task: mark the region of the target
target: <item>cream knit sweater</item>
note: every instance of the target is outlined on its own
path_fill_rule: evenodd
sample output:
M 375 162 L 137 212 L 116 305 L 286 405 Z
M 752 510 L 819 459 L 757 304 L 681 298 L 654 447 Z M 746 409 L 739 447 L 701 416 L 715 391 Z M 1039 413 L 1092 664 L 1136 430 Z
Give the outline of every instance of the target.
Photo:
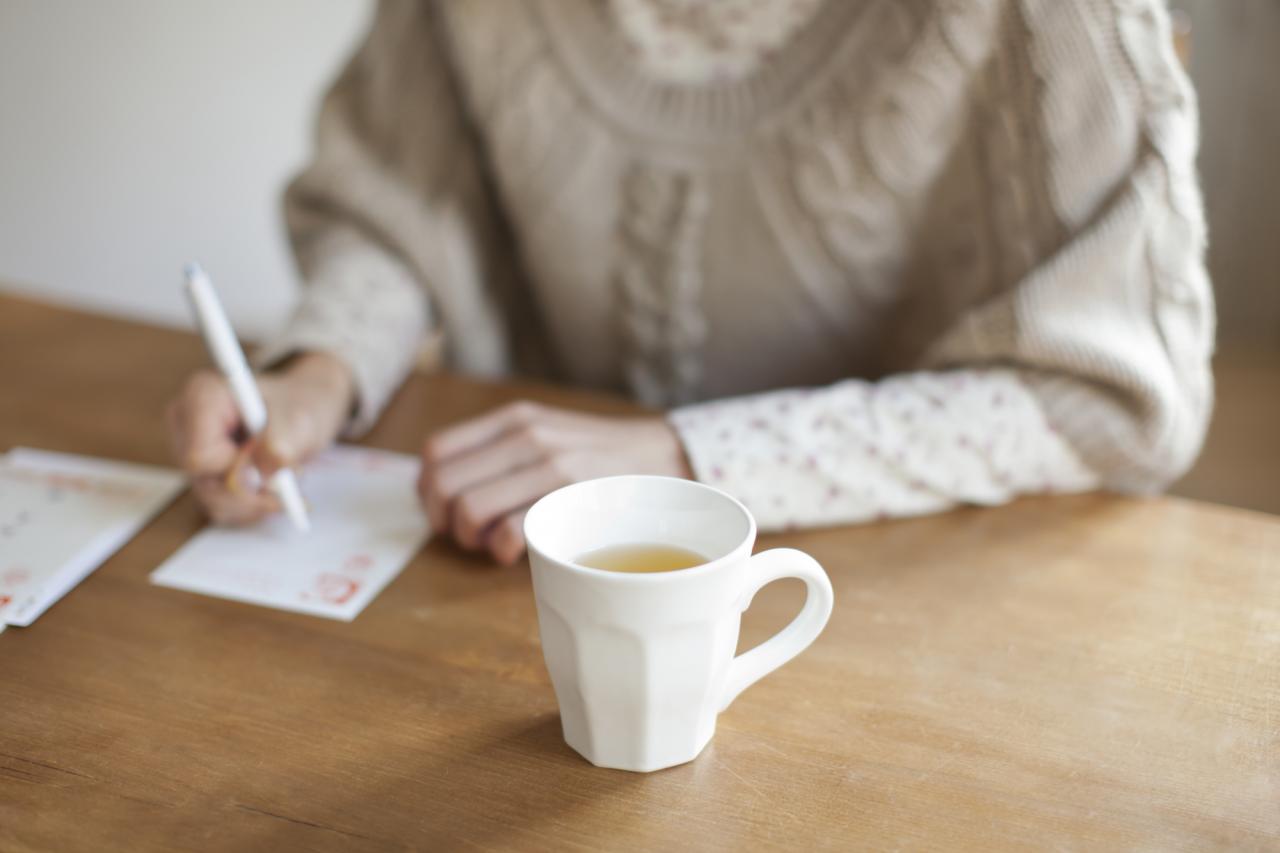
M 408 370 L 424 334 L 440 334 L 452 368 L 484 376 L 519 372 L 615 391 L 668 408 L 698 476 L 743 498 L 765 529 L 935 511 L 961 502 L 997 503 L 1032 490 L 1158 489 L 1185 470 L 1198 450 L 1211 406 L 1212 297 L 1204 266 L 1205 226 L 1194 166 L 1197 132 L 1194 97 L 1171 48 L 1166 12 L 1157 0 L 826 0 L 809 6 L 781 39 L 744 39 L 745 53 L 725 46 L 722 32 L 684 40 L 717 49 L 718 66 L 682 55 L 663 66 L 663 40 L 642 35 L 673 16 L 634 8 L 635 0 L 457 0 L 447 3 L 385 0 L 368 38 L 323 103 L 315 161 L 287 192 L 287 219 L 307 289 L 295 317 L 265 357 L 303 349 L 334 352 L 353 368 L 361 396 L 356 431 L 370 424 Z

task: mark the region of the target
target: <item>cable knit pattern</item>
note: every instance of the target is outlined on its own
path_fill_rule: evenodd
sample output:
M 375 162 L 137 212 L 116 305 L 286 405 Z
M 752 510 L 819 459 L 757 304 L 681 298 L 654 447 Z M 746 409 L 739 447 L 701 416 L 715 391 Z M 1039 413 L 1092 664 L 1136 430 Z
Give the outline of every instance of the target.
M 707 209 L 704 187 L 690 177 L 639 165 L 624 177 L 622 216 L 620 226 L 621 245 L 617 276 L 627 343 L 627 381 L 636 398 L 653 406 L 666 406 L 695 400 L 699 375 L 698 349 L 706 335 L 706 322 L 701 313 L 699 255 L 701 225 Z
M 810 19 L 822 0 L 718 0 L 711 2 L 680 0 L 609 0 L 614 17 L 638 55 L 647 73 L 659 79 L 682 84 L 704 84 L 726 79 L 739 79 L 756 69 L 761 61 L 785 44 L 792 34 Z
M 445 338 L 450 365 L 471 373 L 537 370 L 516 338 L 533 340 L 553 378 L 624 392 L 661 407 L 692 403 L 669 413 L 699 476 L 744 499 L 767 528 L 855 521 L 1005 501 L 1025 492 L 1159 488 L 1180 474 L 1196 455 L 1211 406 L 1212 298 L 1203 262 L 1205 222 L 1194 170 L 1197 124 L 1194 95 L 1171 50 L 1166 10 L 1155 0 L 812 0 L 783 11 L 784 0 L 556 0 L 382 1 L 372 33 L 326 101 L 315 161 L 288 193 L 289 226 L 308 285 L 296 319 L 271 352 L 326 348 L 352 363 L 361 394 L 361 429 L 407 369 L 411 344 L 428 324 Z M 738 7 L 787 26 L 745 23 Z
M 822 242 L 839 272 L 840 287 L 854 283 L 863 298 L 884 304 L 901 291 L 902 267 L 909 260 L 910 244 L 922 199 L 921 189 L 932 184 L 962 129 L 972 78 L 965 72 L 986 53 L 993 34 L 994 4 L 951 4 L 922 10 L 907 2 L 880 5 L 872 25 L 879 37 L 871 49 L 858 52 L 852 68 L 832 80 L 832 91 L 819 98 L 786 133 L 792 154 L 797 196 L 809 215 L 817 219 Z
M 1037 104 L 1041 96 L 1037 75 L 1026 72 L 1032 66 L 1027 47 L 1034 39 L 1018 6 L 1006 6 L 999 23 L 1009 46 L 994 56 L 985 81 L 992 98 L 993 109 L 989 121 L 983 126 L 986 177 L 990 191 L 989 207 L 1001 281 L 1018 282 L 1062 240 L 1061 230 L 1050 203 L 1046 183 L 1050 156 L 1037 120 Z

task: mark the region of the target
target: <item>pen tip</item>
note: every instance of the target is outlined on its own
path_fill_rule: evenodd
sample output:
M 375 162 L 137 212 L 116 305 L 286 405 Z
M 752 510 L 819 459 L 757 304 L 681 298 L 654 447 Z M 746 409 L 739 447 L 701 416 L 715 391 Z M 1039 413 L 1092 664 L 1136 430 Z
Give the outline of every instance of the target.
M 202 267 L 196 262 L 189 262 L 184 265 L 184 275 L 188 278 L 192 278 L 203 274 Z

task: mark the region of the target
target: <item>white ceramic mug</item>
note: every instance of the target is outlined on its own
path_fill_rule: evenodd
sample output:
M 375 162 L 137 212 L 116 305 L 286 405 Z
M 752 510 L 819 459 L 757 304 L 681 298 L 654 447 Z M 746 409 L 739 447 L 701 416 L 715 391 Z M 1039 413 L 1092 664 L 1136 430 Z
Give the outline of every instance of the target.
M 621 476 L 582 482 L 557 490 L 538 501 L 527 514 L 525 526 L 544 655 L 557 696 L 566 742 L 595 765 L 647 772 L 695 759 L 714 734 L 716 718 L 743 690 L 805 649 L 823 630 L 833 606 L 833 592 L 826 574 L 812 556 L 786 548 L 751 555 L 757 527 L 746 507 L 723 492 L 694 481 L 652 476 Z M 760 587 L 787 576 L 804 580 L 808 597 L 799 615 L 785 629 L 755 648 L 735 658 L 741 616 Z M 576 565 L 575 559 L 601 547 L 630 544 L 664 544 L 692 550 L 708 558 L 707 563 L 688 569 L 656 573 L 620 573 Z

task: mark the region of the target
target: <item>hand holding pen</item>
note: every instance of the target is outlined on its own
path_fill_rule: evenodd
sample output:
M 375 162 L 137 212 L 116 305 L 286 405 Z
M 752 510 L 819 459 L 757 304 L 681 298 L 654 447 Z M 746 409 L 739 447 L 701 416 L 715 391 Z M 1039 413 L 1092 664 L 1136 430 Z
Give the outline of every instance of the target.
M 332 443 L 349 417 L 353 388 L 349 370 L 335 357 L 321 353 L 305 353 L 291 360 L 284 368 L 249 378 L 264 405 L 238 400 L 225 366 L 219 361 L 220 372 L 205 370 L 194 374 L 168 409 L 168 424 L 177 460 L 191 478 L 193 492 L 213 521 L 225 524 L 249 524 L 289 506 L 276 490 L 274 480 L 279 469 L 292 467 Z M 198 282 L 199 269 L 191 269 L 188 275 L 188 288 L 194 277 Z M 243 391 L 248 365 L 238 380 Z M 207 341 L 211 338 L 202 319 L 201 326 Z M 270 411 L 270 421 L 263 427 L 266 411 Z

